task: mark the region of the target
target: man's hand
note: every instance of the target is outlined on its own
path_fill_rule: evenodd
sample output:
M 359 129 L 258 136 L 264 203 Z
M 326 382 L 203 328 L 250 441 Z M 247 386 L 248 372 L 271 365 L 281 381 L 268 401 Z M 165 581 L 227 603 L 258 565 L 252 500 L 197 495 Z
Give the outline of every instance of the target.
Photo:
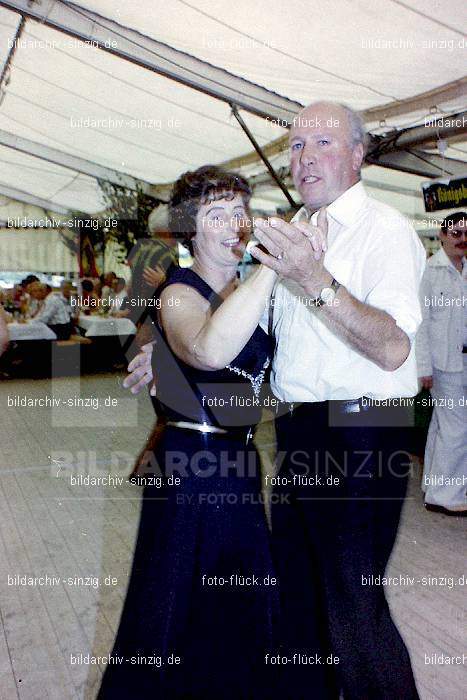
M 311 296 L 317 296 L 322 288 L 330 284 L 332 277 L 324 267 L 324 253 L 327 248 L 327 230 L 326 209 L 319 210 L 317 226 L 303 222 L 289 224 L 275 217 L 266 222 L 261 219 L 255 219 L 255 237 L 268 249 L 269 255 L 255 247 L 251 247 L 251 254 L 262 263 L 274 270 L 281 276 L 295 281 Z
M 428 390 L 432 389 L 433 385 L 433 377 L 431 376 L 423 376 L 418 379 L 420 379 L 421 387 L 424 389 Z
M 149 392 L 151 396 L 156 396 L 156 386 L 153 378 L 152 365 L 152 361 L 153 343 L 148 343 L 141 347 L 141 352 L 135 356 L 128 366 L 128 375 L 123 382 L 124 388 L 128 388 L 134 394 L 138 394 L 144 387 L 152 382 L 152 385 Z

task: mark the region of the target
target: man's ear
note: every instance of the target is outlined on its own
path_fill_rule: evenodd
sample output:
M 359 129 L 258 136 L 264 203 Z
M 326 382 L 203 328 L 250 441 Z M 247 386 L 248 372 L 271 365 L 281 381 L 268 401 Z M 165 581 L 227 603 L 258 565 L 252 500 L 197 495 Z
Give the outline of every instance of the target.
M 362 142 L 353 147 L 352 158 L 352 167 L 356 172 L 360 171 L 363 162 L 364 156 L 364 148 Z

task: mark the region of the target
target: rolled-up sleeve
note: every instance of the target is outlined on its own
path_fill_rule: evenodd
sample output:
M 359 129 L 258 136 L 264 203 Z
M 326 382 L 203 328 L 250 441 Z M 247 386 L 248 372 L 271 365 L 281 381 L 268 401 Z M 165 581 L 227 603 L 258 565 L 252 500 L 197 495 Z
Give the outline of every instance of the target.
M 388 221 L 381 218 L 375 223 L 372 251 L 366 267 L 368 289 L 365 302 L 374 307 L 385 311 L 393 317 L 396 323 L 406 334 L 412 344 L 422 320 L 419 292 L 426 261 L 426 254 L 424 248 L 412 226 L 402 217 L 396 217 Z

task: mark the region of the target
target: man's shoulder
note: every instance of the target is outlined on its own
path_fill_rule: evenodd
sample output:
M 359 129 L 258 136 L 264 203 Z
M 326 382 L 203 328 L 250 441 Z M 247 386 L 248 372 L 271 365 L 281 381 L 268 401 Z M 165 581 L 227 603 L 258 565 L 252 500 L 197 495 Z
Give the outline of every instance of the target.
M 395 208 L 369 195 L 367 195 L 364 213 L 376 223 L 383 226 L 388 227 L 395 228 L 399 230 L 402 228 L 413 234 L 417 235 L 413 226 L 407 217 Z
M 425 249 L 416 230 L 410 220 L 403 214 L 392 206 L 368 196 L 365 210 L 368 226 L 371 230 L 371 234 L 377 244 L 384 242 L 385 246 L 397 247 L 401 245 L 405 247 L 409 244 L 423 260 L 426 256 Z
M 432 283 L 444 281 L 443 283 L 450 284 L 450 279 L 452 281 L 454 269 L 442 248 L 441 248 L 427 260 L 425 271 L 425 279 L 431 281 Z
M 448 267 L 449 263 L 446 258 L 446 254 L 441 246 L 427 261 L 427 269 L 433 270 L 440 267 Z

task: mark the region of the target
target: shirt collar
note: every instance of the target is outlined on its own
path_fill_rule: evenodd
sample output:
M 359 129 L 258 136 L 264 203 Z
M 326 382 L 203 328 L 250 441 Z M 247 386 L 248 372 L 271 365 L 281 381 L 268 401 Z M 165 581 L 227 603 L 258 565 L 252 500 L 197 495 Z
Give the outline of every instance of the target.
M 451 268 L 457 273 L 459 272 L 452 263 L 445 251 L 442 245 L 435 254 L 430 259 L 430 265 L 438 267 L 446 267 Z M 466 265 L 466 258 L 464 255 L 463 262 L 463 269 Z
M 349 226 L 354 223 L 360 210 L 368 198 L 364 188 L 363 183 L 360 181 L 353 185 L 326 207 L 327 214 L 338 223 L 344 226 Z M 306 212 L 306 208 L 302 207 L 297 216 Z
M 346 226 L 352 225 L 355 221 L 359 212 L 367 200 L 367 196 L 361 180 L 347 190 L 335 200 L 327 207 L 327 213 L 340 224 Z
M 440 267 L 452 267 L 455 269 L 445 251 L 442 245 L 437 252 L 432 256 L 432 265 Z

